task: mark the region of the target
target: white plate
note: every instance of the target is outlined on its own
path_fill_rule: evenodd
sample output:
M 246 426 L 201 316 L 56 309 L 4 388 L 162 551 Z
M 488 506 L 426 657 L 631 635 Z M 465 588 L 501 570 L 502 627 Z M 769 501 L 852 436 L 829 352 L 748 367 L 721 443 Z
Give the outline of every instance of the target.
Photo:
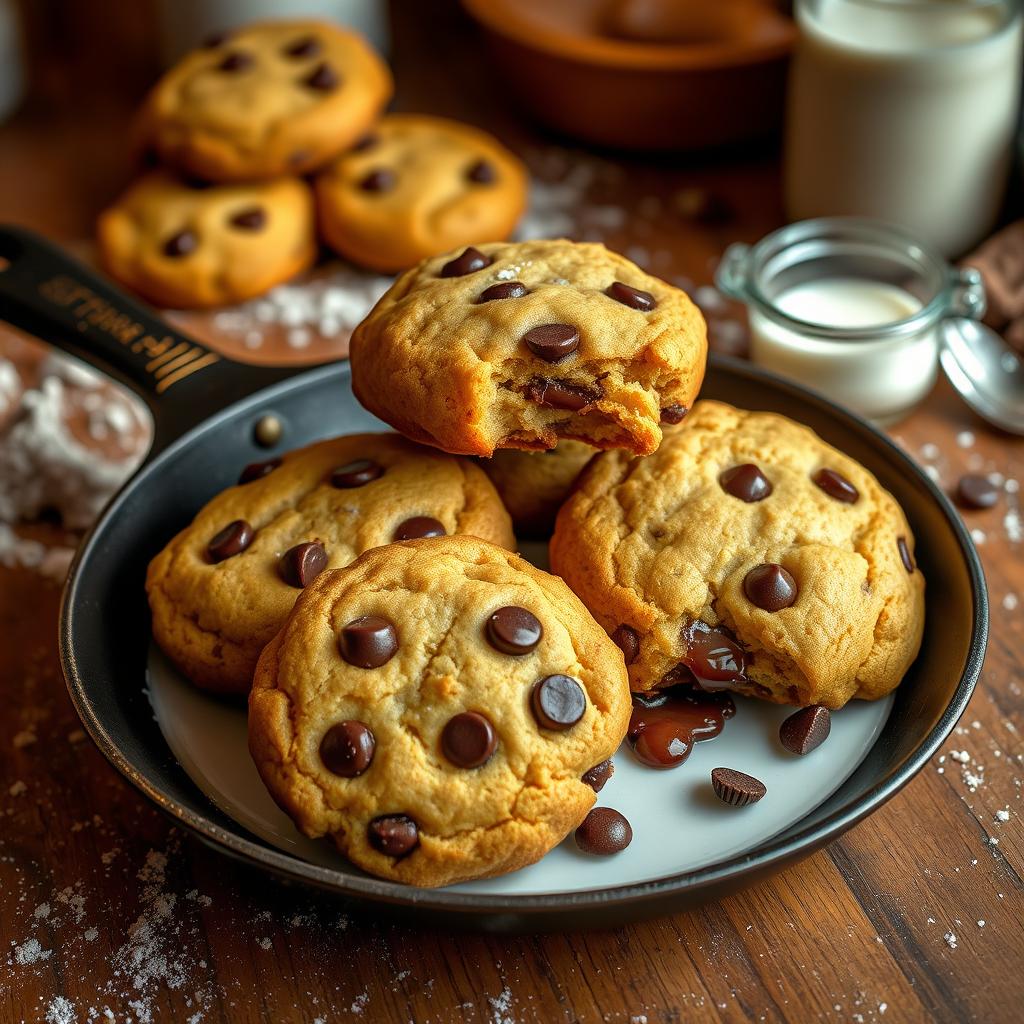
M 457 885 L 459 891 L 500 895 L 565 893 L 645 882 L 712 864 L 752 849 L 792 825 L 829 797 L 855 769 L 881 732 L 892 705 L 891 697 L 872 703 L 856 701 L 832 716 L 831 736 L 820 748 L 801 758 L 789 753 L 778 743 L 778 726 L 793 710 L 738 696 L 736 713 L 718 738 L 696 744 L 685 764 L 662 772 L 638 763 L 625 742 L 615 757 L 615 774 L 598 795 L 598 803 L 619 809 L 631 823 L 635 839 L 624 852 L 604 859 L 581 854 L 570 837 L 535 865 L 502 877 Z M 191 685 L 153 644 L 148 665 L 149 697 L 158 723 L 174 755 L 198 787 L 227 815 L 271 845 L 305 860 L 342 871 L 358 873 L 327 840 L 315 841 L 302 836 L 265 790 L 248 752 L 244 706 L 212 697 Z M 721 765 L 754 775 L 767 786 L 767 795 L 758 804 L 734 809 L 713 796 L 710 771 Z M 545 568 L 545 552 L 543 545 L 523 545 L 525 557 Z

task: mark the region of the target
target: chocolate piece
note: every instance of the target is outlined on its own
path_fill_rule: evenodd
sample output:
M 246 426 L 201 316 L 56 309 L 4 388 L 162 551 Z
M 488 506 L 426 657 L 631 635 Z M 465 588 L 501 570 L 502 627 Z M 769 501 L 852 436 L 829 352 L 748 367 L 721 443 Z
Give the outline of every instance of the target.
M 466 176 L 469 181 L 478 184 L 491 184 L 495 181 L 497 176 L 494 166 L 489 162 L 481 158 L 473 164 L 468 170 Z
M 408 518 L 396 528 L 394 535 L 394 541 L 403 541 L 421 538 L 445 536 L 446 530 L 443 524 L 435 518 L 422 516 Z
M 614 773 L 614 765 L 610 759 L 601 762 L 593 767 L 583 774 L 581 781 L 588 785 L 596 792 L 600 792 Z
M 915 569 L 914 563 L 912 558 L 906 538 L 901 536 L 897 540 L 897 545 L 901 560 L 908 574 L 912 574 Z
M 195 233 L 187 229 L 179 232 L 172 236 L 164 243 L 163 251 L 166 256 L 173 258 L 180 258 L 190 254 L 197 248 L 198 239 Z
M 264 228 L 267 221 L 266 210 L 260 206 L 253 206 L 244 209 L 233 215 L 229 220 L 231 226 L 248 231 L 258 231 Z
M 536 376 L 528 384 L 525 391 L 525 398 L 542 406 L 576 412 L 600 399 L 602 394 L 601 390 Z
M 804 708 L 791 715 L 781 724 L 779 732 L 780 741 L 786 749 L 797 755 L 804 755 L 820 746 L 829 735 L 831 726 L 829 709 L 821 705 L 813 705 Z
M 987 477 L 973 474 L 968 474 L 961 477 L 958 483 L 955 495 L 957 503 L 962 507 L 969 509 L 987 509 L 992 507 L 998 502 L 999 490 Z
M 691 686 L 675 686 L 643 694 L 633 693 L 633 709 L 626 737 L 637 759 L 647 766 L 659 769 L 673 768 L 685 762 L 696 742 L 711 739 L 720 734 L 726 720 L 735 715 L 735 703 L 727 693 L 707 693 Z
M 252 527 L 247 521 L 240 519 L 228 524 L 211 539 L 207 546 L 207 554 L 210 562 L 217 563 L 234 556 L 248 548 L 254 539 L 255 533 Z
M 649 292 L 638 289 L 615 280 L 606 290 L 606 294 L 618 302 L 636 310 L 646 312 L 654 309 L 657 303 L 653 295 Z
M 623 653 L 626 666 L 631 665 L 636 659 L 639 653 L 640 644 L 638 632 L 630 626 L 622 623 L 611 633 L 611 638 Z
M 217 70 L 228 73 L 235 73 L 246 69 L 254 64 L 254 59 L 250 54 L 243 51 L 235 51 L 225 55 L 217 66 Z
M 747 597 L 755 606 L 770 612 L 775 612 L 793 605 L 797 599 L 798 591 L 797 585 L 791 574 L 783 567 L 774 563 L 764 563 L 751 569 L 744 579 L 744 591 Z
M 286 56 L 294 58 L 305 58 L 313 56 L 320 52 L 321 46 L 320 41 L 314 36 L 308 36 L 299 39 L 286 46 L 283 51 Z
M 487 640 L 494 649 L 509 655 L 518 656 L 530 653 L 537 647 L 543 635 L 543 628 L 539 620 L 525 608 L 514 606 L 505 606 L 492 613 L 487 621 L 485 629 Z
M 738 807 L 756 803 L 766 795 L 766 786 L 753 776 L 728 768 L 719 767 L 712 770 L 711 779 L 715 794 L 725 803 Z
M 832 498 L 843 503 L 852 504 L 858 500 L 859 493 L 855 486 L 839 473 L 827 468 L 822 468 L 813 475 L 812 479 L 815 484 Z
M 241 485 L 263 478 L 281 465 L 283 460 L 280 458 L 274 458 L 264 461 L 251 463 L 244 467 L 239 477 L 238 484 Z
M 683 630 L 683 639 L 688 648 L 681 661 L 703 689 L 714 691 L 746 683 L 746 655 L 733 634 L 723 625 L 712 627 L 697 619 Z
M 490 265 L 494 261 L 473 247 L 467 247 L 461 254 L 444 265 L 439 273 L 442 278 L 448 278 L 462 276 L 476 272 Z
M 768 497 L 773 491 L 773 486 L 758 466 L 751 463 L 731 467 L 720 474 L 719 479 L 720 486 L 728 493 L 747 503 L 760 501 Z
M 488 761 L 495 751 L 498 741 L 497 736 L 491 723 L 484 715 L 473 711 L 461 713 L 450 719 L 442 731 L 441 744 L 445 757 L 455 765 L 465 768 L 476 768 Z
M 619 812 L 611 808 L 597 807 L 591 810 L 575 833 L 576 844 L 583 852 L 595 855 L 610 855 L 623 851 L 632 841 L 632 829 L 627 819 Z
M 304 588 L 314 581 L 319 574 L 327 567 L 328 557 L 324 546 L 319 542 L 305 542 L 292 547 L 281 556 L 278 565 L 279 575 L 284 582 L 295 588 Z
M 339 637 L 339 650 L 345 661 L 355 666 L 368 669 L 380 667 L 385 664 L 398 652 L 398 637 L 394 625 L 385 617 L 374 615 L 366 615 L 351 621 L 344 626 Z
M 482 292 L 477 301 L 479 303 L 485 303 L 490 301 L 521 297 L 529 294 L 529 290 L 520 282 L 514 281 L 496 283 Z
M 323 61 L 312 72 L 303 79 L 303 84 L 312 89 L 323 92 L 333 91 L 340 85 L 341 79 L 332 66 Z
M 259 417 L 253 429 L 253 437 L 256 443 L 262 447 L 268 448 L 278 444 L 283 435 L 284 426 L 280 418 L 271 412 Z
M 579 346 L 580 338 L 578 330 L 572 324 L 550 323 L 534 327 L 524 335 L 523 341 L 532 353 L 545 361 L 554 363 L 560 361 L 576 351 Z
M 380 853 L 396 858 L 404 857 L 413 851 L 419 844 L 418 826 L 410 816 L 403 814 L 381 816 L 372 820 L 367 827 L 367 837 L 370 845 Z
M 379 168 L 371 171 L 360 180 L 359 187 L 363 190 L 369 192 L 383 192 L 391 190 L 395 186 L 397 179 L 396 175 L 388 168 Z
M 689 411 L 687 407 L 680 404 L 673 404 L 660 410 L 660 422 L 673 425 L 677 424 L 683 420 Z
M 330 772 L 341 777 L 351 778 L 361 775 L 371 764 L 375 750 L 375 739 L 371 730 L 364 723 L 353 720 L 347 720 L 335 724 L 324 734 L 319 749 L 321 761 Z
M 349 489 L 362 486 L 377 479 L 383 475 L 384 468 L 374 461 L 369 459 L 357 459 L 333 470 L 330 477 L 331 486 L 341 489 Z
M 581 720 L 586 710 L 586 695 L 580 683 L 571 677 L 561 674 L 554 674 L 546 677 L 535 684 L 531 692 L 531 708 L 538 724 L 545 728 L 563 732 Z

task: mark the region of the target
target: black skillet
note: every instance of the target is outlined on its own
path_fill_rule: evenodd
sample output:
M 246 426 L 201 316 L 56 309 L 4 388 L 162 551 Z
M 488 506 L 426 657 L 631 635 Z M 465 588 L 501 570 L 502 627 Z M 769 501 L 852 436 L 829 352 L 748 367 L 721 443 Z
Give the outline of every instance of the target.
M 169 328 L 155 315 L 31 232 L 0 228 L 0 318 L 79 357 L 134 388 L 154 414 L 155 440 L 144 465 L 110 504 L 77 553 L 66 588 L 60 624 L 60 650 L 69 692 L 86 728 L 112 765 L 170 816 L 221 851 L 289 880 L 314 885 L 354 900 L 388 905 L 453 924 L 493 929 L 561 929 L 609 925 L 675 911 L 723 896 L 815 851 L 876 809 L 923 768 L 963 713 L 982 666 L 987 636 L 987 599 L 980 560 L 959 517 L 937 487 L 901 450 L 868 424 L 822 397 L 739 361 L 712 357 L 702 395 L 753 409 L 777 411 L 799 420 L 874 471 L 904 507 L 914 531 L 918 561 L 928 581 L 926 631 L 921 653 L 897 693 L 891 716 L 867 757 L 834 794 L 806 817 L 752 851 L 703 869 L 603 891 L 509 897 L 412 888 L 303 862 L 257 839 L 212 805 L 172 756 L 143 693 L 150 631 L 143 584 L 147 561 L 215 493 L 236 481 L 241 466 L 269 454 L 255 441 L 254 426 L 265 413 L 276 413 L 285 428 L 274 452 L 375 424 L 350 393 L 348 364 L 338 363 L 297 374 L 232 363 Z

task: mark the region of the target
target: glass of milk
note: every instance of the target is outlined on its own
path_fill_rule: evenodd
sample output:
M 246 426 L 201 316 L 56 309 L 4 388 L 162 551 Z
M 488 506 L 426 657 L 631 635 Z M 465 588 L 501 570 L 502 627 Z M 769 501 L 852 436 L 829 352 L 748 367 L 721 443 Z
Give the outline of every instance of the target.
M 789 81 L 785 170 L 785 201 L 790 219 L 856 214 L 902 225 L 948 258 L 959 257 L 992 229 L 1004 199 L 1020 105 L 1024 14 L 1020 0 L 796 0 L 795 13 L 800 33 Z
M 906 414 L 928 394 L 937 379 L 940 323 L 953 316 L 981 317 L 985 303 L 980 274 L 972 268 L 958 269 L 896 227 L 860 218 L 824 218 L 795 223 L 772 233 L 753 246 L 737 243 L 728 248 L 717 271 L 716 282 L 721 291 L 748 304 L 752 361 L 821 392 L 880 424 L 892 423 Z

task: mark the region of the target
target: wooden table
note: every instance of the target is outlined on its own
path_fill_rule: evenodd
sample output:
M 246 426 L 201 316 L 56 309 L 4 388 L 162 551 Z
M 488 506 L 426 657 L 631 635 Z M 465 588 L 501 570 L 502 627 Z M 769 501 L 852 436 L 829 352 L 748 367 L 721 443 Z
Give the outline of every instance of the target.
M 29 570 L 0 569 L 0 685 L 5 709 L 0 726 L 0 1021 L 269 1021 L 522 1022 L 831 1021 L 1018 1021 L 1024 1016 L 1024 838 L 1021 827 L 1024 631 L 1024 576 L 1019 529 L 1005 494 L 996 510 L 971 514 L 992 596 L 992 638 L 982 682 L 963 722 L 937 759 L 895 799 L 841 840 L 775 879 L 697 912 L 603 933 L 499 937 L 441 932 L 385 921 L 239 867 L 177 831 L 115 773 L 81 733 L 61 681 L 54 641 L 59 591 Z M 126 177 L 123 131 L 126 108 L 146 79 L 148 23 L 133 4 L 118 0 L 101 28 L 118 73 L 83 77 L 70 55 L 62 66 L 66 80 L 44 79 L 43 100 L 0 129 L 0 219 L 15 219 L 67 240 L 86 235 L 97 208 Z M 708 228 L 667 219 L 652 237 L 637 237 L 632 216 L 608 240 L 669 251 L 667 271 L 707 284 L 715 256 L 731 238 L 753 239 L 778 222 L 775 158 L 769 154 L 664 160 L 644 167 L 626 161 L 622 203 L 711 183 L 737 210 L 734 222 Z M 468 25 L 445 4 L 400 7 L 394 56 L 404 108 L 426 107 L 500 125 L 505 135 L 543 153 L 548 144 L 516 121 L 510 103 L 491 82 Z M 942 387 L 894 433 L 909 451 L 933 464 L 947 486 L 968 468 L 1024 477 L 1024 443 L 991 432 Z M 81 51 L 100 31 L 79 5 L 71 5 Z

